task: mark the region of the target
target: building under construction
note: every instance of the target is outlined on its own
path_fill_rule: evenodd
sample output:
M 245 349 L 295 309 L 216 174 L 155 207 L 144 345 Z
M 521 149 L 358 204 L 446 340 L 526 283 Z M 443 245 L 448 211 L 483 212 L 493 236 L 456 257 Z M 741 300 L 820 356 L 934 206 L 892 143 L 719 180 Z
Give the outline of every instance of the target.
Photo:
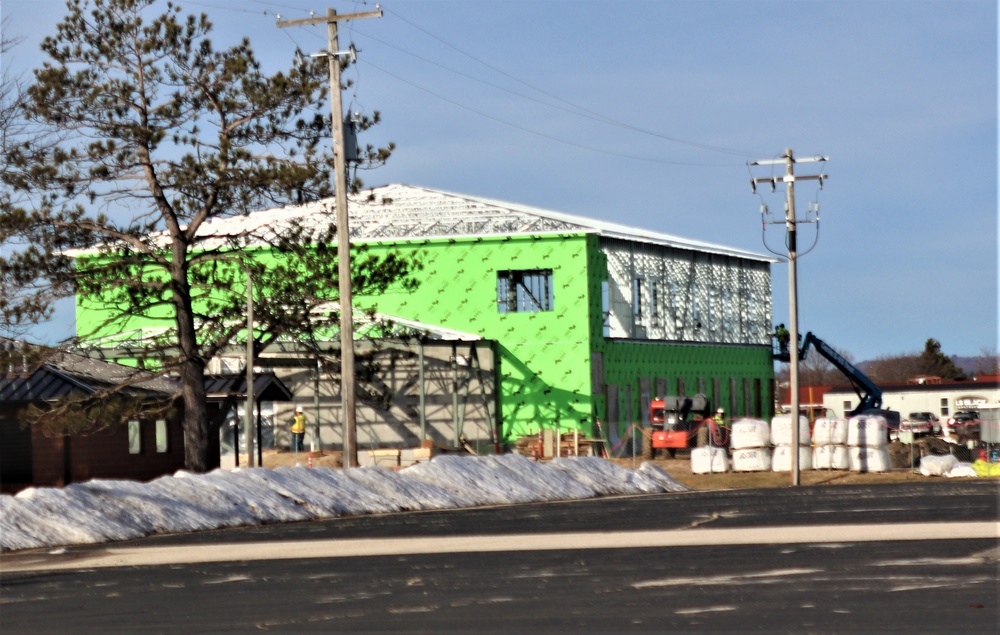
M 632 424 L 648 424 L 649 402 L 657 396 L 702 394 L 731 416 L 769 417 L 773 408 L 770 257 L 733 248 L 511 203 L 405 185 L 387 185 L 352 196 L 349 209 L 352 245 L 363 245 L 374 255 L 395 251 L 418 254 L 424 264 L 416 291 L 387 293 L 376 298 L 355 296 L 355 307 L 375 307 L 376 315 L 358 319 L 355 338 L 358 352 L 358 447 L 417 445 L 422 437 L 456 445 L 461 437 L 481 449 L 549 429 L 617 439 Z M 309 415 L 311 434 L 325 447 L 341 446 L 340 382 L 335 362 L 339 339 L 332 335 L 326 343 L 277 345 L 264 352 L 256 365 L 277 371 Z M 226 231 L 226 223 L 256 223 L 273 228 L 290 219 L 331 222 L 333 199 L 212 222 L 211 231 Z M 241 358 L 215 360 L 214 372 L 239 369 Z M 78 322 L 100 319 L 79 310 Z M 291 416 L 283 410 L 274 414 L 280 423 Z

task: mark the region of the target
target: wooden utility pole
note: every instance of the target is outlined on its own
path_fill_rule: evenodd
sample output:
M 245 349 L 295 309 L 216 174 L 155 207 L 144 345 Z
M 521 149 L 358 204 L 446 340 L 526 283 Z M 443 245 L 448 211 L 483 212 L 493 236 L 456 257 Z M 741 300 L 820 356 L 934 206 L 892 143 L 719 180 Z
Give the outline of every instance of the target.
M 798 370 L 800 350 L 798 340 L 797 253 L 797 239 L 794 185 L 797 180 L 818 180 L 822 187 L 822 181 L 828 177 L 824 174 L 797 177 L 794 173 L 794 164 L 798 162 L 807 162 L 826 161 L 826 157 L 812 157 L 795 160 L 792 149 L 786 149 L 784 157 L 775 160 L 754 162 L 750 165 L 765 165 L 786 164 L 786 173 L 781 180 L 786 186 L 786 211 L 785 220 L 787 236 L 789 271 L 789 314 L 790 392 L 792 451 L 791 461 L 792 485 L 797 487 L 800 483 L 799 447 L 800 441 L 799 418 L 800 403 Z M 753 179 L 754 188 L 759 183 L 769 182 L 774 189 L 776 179 L 769 177 Z
M 245 435 L 247 450 L 247 467 L 255 466 L 254 455 L 254 443 L 255 439 L 254 428 L 254 393 L 253 389 L 254 345 L 254 308 L 252 275 L 248 268 L 247 273 L 247 333 L 246 356 L 246 376 Z M 233 454 L 239 455 L 238 441 Z
M 328 8 L 325 16 L 294 20 L 280 20 L 276 23 L 279 28 L 320 24 L 326 22 L 328 30 L 328 49 L 326 53 L 329 62 L 331 111 L 335 161 L 335 186 L 338 244 L 338 265 L 341 343 L 341 385 L 343 428 L 343 452 L 342 465 L 346 467 L 358 467 L 356 440 L 355 369 L 353 332 L 353 314 L 349 223 L 347 193 L 347 159 L 345 155 L 343 110 L 341 96 L 341 78 L 340 55 L 347 54 L 339 51 L 337 23 L 343 21 L 383 16 L 381 9 L 370 12 L 338 15 L 334 9 Z

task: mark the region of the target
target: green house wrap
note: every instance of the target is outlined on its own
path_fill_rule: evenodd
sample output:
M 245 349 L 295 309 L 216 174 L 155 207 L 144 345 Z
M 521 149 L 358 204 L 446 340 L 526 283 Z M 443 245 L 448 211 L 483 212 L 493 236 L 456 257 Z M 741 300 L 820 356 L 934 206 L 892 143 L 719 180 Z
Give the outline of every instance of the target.
M 423 263 L 415 290 L 391 289 L 377 297 L 355 296 L 355 307 L 374 307 L 380 315 L 465 334 L 491 342 L 496 386 L 489 412 L 501 440 L 508 442 L 549 429 L 610 437 L 611 442 L 628 434 L 630 426 L 648 424 L 649 401 L 660 396 L 701 394 L 732 416 L 769 417 L 773 410 L 770 266 L 774 259 L 741 250 L 522 205 L 404 185 L 391 185 L 364 191 L 349 201 L 352 242 L 376 256 L 391 252 L 418 255 Z M 273 231 L 279 228 L 283 218 L 308 218 L 333 201 L 259 212 Z M 78 298 L 78 322 L 81 332 L 106 317 L 92 301 Z M 233 231 L 227 224 L 252 223 L 255 215 L 214 222 L 209 231 Z M 143 329 L 165 324 L 143 316 L 134 316 L 126 328 Z M 417 425 L 411 407 L 409 426 Z

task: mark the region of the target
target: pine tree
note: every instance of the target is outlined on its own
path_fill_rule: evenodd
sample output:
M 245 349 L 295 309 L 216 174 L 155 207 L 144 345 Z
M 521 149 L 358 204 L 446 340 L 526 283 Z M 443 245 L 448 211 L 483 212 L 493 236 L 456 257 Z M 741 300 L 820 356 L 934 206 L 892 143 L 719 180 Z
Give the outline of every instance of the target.
M 201 472 L 209 467 L 209 430 L 204 387 L 206 363 L 245 335 L 246 275 L 252 275 L 255 289 L 256 346 L 260 348 L 277 337 L 310 336 L 314 308 L 337 297 L 337 256 L 333 209 L 317 224 L 315 218 L 265 233 L 251 226 L 210 239 L 203 230 L 216 220 L 240 216 L 256 210 L 330 197 L 333 165 L 327 98 L 329 81 L 325 62 L 316 59 L 270 75 L 264 73 L 247 39 L 225 49 L 216 49 L 208 38 L 213 28 L 206 15 L 185 15 L 173 4 L 154 16 L 152 0 L 85 0 L 68 4 L 69 13 L 41 46 L 48 59 L 36 72 L 21 114 L 33 125 L 58 133 L 58 143 L 38 144 L 28 140 L 6 150 L 5 185 L 19 196 L 4 199 L 0 217 L 0 267 L 4 283 L 35 291 L 24 298 L 34 317 L 44 317 L 54 298 L 77 295 L 79 307 L 108 317 L 77 337 L 126 332 L 135 316 L 159 317 L 165 333 L 144 352 L 162 359 L 161 371 L 176 374 L 182 384 L 187 468 Z M 410 274 L 419 264 L 410 258 L 361 256 L 354 259 L 356 293 L 376 294 L 392 286 L 413 285 Z M 370 155 L 384 162 L 392 148 L 368 149 Z
M 965 373 L 955 364 L 952 359 L 942 353 L 940 342 L 933 338 L 929 338 L 926 342 L 924 351 L 920 355 L 918 363 L 921 374 L 938 376 L 946 380 L 960 380 L 965 379 Z

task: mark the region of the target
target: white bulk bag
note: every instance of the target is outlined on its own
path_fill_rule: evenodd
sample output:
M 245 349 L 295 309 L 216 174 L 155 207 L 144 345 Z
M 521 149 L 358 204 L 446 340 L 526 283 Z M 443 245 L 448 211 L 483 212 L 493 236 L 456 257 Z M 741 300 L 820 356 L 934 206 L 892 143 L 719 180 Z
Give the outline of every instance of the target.
M 956 457 L 950 454 L 941 456 L 933 455 L 923 456 L 920 461 L 920 473 L 925 476 L 942 476 L 948 473 L 958 462 Z
M 978 474 L 970 462 L 958 462 L 944 475 L 950 478 L 959 477 L 978 477 Z
M 849 454 L 850 470 L 858 472 L 885 472 L 890 470 L 890 459 L 887 447 L 857 447 L 853 446 L 849 448 Z
M 884 417 L 876 415 L 859 415 L 850 418 L 848 425 L 848 445 L 856 447 L 872 447 L 877 448 L 886 446 L 888 442 L 888 424 Z
M 848 438 L 848 421 L 845 419 L 829 418 L 817 418 L 814 424 L 813 431 L 813 442 L 815 446 L 828 445 L 846 445 Z
M 731 428 L 730 443 L 730 447 L 734 449 L 765 447 L 769 445 L 770 433 L 770 428 L 766 422 L 758 419 L 745 418 L 733 422 Z
M 847 447 L 843 445 L 824 445 L 813 448 L 813 469 L 824 469 L 847 470 L 849 467 L 849 461 Z
M 792 417 L 789 415 L 780 415 L 773 418 L 771 424 L 771 444 L 778 446 L 782 445 L 789 446 L 792 444 Z M 799 415 L 799 445 L 809 445 L 811 440 L 810 435 L 810 428 L 808 418 Z
M 691 449 L 691 467 L 692 473 L 698 474 L 702 474 L 714 472 L 718 473 L 727 472 L 729 468 L 729 457 L 724 447 L 699 447 Z
M 772 451 L 772 471 L 777 472 L 790 472 L 792 469 L 792 446 L 777 446 Z M 799 470 L 809 470 L 813 469 L 813 452 L 812 448 L 799 446 Z
M 741 449 L 733 451 L 732 463 L 734 471 L 750 472 L 755 471 L 765 471 L 770 469 L 771 465 L 771 452 L 770 448 L 753 448 L 749 449 Z

